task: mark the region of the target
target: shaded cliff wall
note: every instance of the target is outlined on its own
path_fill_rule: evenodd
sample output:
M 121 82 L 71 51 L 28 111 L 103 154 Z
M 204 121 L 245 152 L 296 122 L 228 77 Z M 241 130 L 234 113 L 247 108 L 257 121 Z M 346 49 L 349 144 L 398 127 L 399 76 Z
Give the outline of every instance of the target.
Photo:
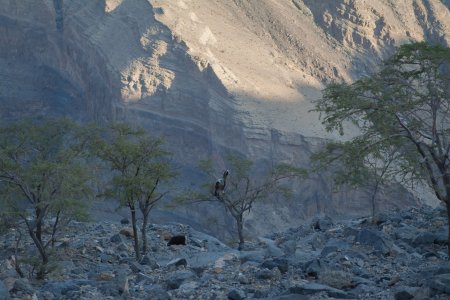
M 397 45 L 406 41 L 426 39 L 449 44 L 450 21 L 447 2 L 410 0 L 398 3 L 388 0 L 370 1 L 314 1 L 304 0 L 280 1 L 258 0 L 244 1 L 176 0 L 86 0 L 74 1 L 52 0 L 5 0 L 0 7 L 0 120 L 9 120 L 40 115 L 70 115 L 81 120 L 127 120 L 144 126 L 152 133 L 164 136 L 183 175 L 179 182 L 192 186 L 198 185 L 201 176 L 196 169 L 198 159 L 213 157 L 221 168 L 226 168 L 222 159 L 224 153 L 232 151 L 241 153 L 263 165 L 281 161 L 308 168 L 310 154 L 325 142 L 324 138 L 338 138 L 324 132 L 316 114 L 309 112 L 325 83 L 334 80 L 352 80 L 366 74 Z M 335 192 L 332 182 L 326 174 L 317 174 L 315 178 L 294 183 L 295 195 L 291 200 L 273 199 L 256 207 L 248 220 L 249 231 L 261 233 L 298 225 L 301 221 L 317 214 L 327 214 L 336 216 L 370 214 L 370 190 Z M 226 237 L 233 224 L 224 211 L 216 206 L 203 206 L 194 208 L 181 208 L 172 215 L 190 218 Z M 417 204 L 417 200 L 398 185 L 386 189 L 380 200 L 380 209 Z

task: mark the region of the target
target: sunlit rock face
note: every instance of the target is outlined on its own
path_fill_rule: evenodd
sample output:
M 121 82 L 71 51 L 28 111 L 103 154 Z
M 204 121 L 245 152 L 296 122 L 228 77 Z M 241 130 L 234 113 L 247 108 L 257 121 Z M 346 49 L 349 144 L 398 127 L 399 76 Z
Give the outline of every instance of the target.
M 0 7 L 0 118 L 7 121 L 26 117 L 66 115 L 85 121 L 126 120 L 140 124 L 153 133 L 164 136 L 176 162 L 182 167 L 180 182 L 195 186 L 201 177 L 195 169 L 197 160 L 212 157 L 220 168 L 226 168 L 222 158 L 224 153 L 232 151 L 241 153 L 263 165 L 281 161 L 308 167 L 310 154 L 324 144 L 324 138 L 340 138 L 324 131 L 316 113 L 310 111 L 325 84 L 334 80 L 353 80 L 370 73 L 381 59 L 392 53 L 396 46 L 411 40 L 428 40 L 448 45 L 450 40 L 449 1 L 400 1 L 378 0 L 371 1 L 249 0 L 75 0 L 5 0 Z M 320 213 L 335 215 L 357 215 L 370 213 L 370 190 L 365 191 L 336 193 L 330 179 L 318 173 L 315 178 L 295 183 L 295 197 L 274 205 L 275 199 L 257 207 L 249 217 L 248 229 L 255 232 L 273 231 L 298 224 L 302 220 Z M 210 218 L 199 218 L 206 213 L 201 209 L 180 209 L 179 214 L 194 218 L 203 226 L 214 218 L 219 221 L 207 226 L 218 233 L 229 221 L 223 210 L 209 209 Z M 399 186 L 391 186 L 380 197 L 379 209 L 414 204 L 416 200 Z

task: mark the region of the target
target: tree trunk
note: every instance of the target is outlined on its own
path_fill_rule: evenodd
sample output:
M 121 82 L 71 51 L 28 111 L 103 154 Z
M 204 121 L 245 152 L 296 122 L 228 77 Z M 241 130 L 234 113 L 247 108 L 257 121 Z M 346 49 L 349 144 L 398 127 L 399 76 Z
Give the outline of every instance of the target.
M 42 224 L 41 222 L 37 222 L 36 226 L 36 230 L 34 233 L 33 229 L 29 223 L 27 223 L 29 234 L 36 246 L 38 250 L 42 260 L 41 265 L 38 272 L 36 276 L 38 280 L 39 279 L 44 279 L 45 277 L 47 265 L 49 260 L 48 258 L 48 254 L 46 253 L 44 245 L 41 238 L 42 228 Z
M 243 227 L 243 221 L 242 217 L 237 219 L 236 218 L 239 241 L 238 249 L 239 251 L 243 249 L 245 241 L 244 242 Z
M 448 253 L 448 260 L 450 260 L 450 198 L 449 196 L 446 202 L 447 212 L 448 234 L 447 247 Z
M 141 229 L 143 248 L 143 253 L 146 254 L 147 252 L 147 248 L 148 248 L 146 232 L 148 223 L 149 209 L 148 210 L 147 206 L 143 212 L 143 224 Z
M 135 206 L 130 206 L 131 216 L 133 230 L 134 240 L 134 247 L 136 260 L 139 261 L 137 262 L 141 261 L 141 256 L 139 244 L 138 233 L 136 221 L 136 211 L 134 207 Z
M 42 280 L 44 279 L 47 272 L 48 257 L 46 253 L 43 254 L 45 254 L 42 258 L 42 263 L 39 268 L 39 270 L 36 276 L 37 279 Z

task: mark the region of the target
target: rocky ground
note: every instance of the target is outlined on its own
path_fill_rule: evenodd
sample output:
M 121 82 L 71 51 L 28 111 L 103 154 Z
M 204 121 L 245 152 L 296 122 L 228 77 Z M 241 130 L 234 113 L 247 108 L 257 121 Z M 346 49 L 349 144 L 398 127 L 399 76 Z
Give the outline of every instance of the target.
M 306 225 L 249 242 L 243 252 L 231 248 L 212 237 L 181 224 L 151 224 L 147 235 L 152 249 L 139 264 L 133 258 L 131 230 L 126 221 L 89 223 L 71 222 L 66 233 L 59 238 L 55 245 L 53 259 L 57 263 L 55 269 L 44 282 L 19 277 L 14 270 L 15 231 L 0 236 L 0 299 L 202 299 L 350 299 L 450 299 L 450 267 L 445 244 L 448 233 L 445 207 L 425 208 L 380 214 L 374 220 L 365 218 L 337 223 L 328 218 L 319 218 Z M 19 257 L 34 250 L 28 240 L 19 248 Z M 171 245 L 175 239 L 182 243 L 185 237 L 185 244 Z

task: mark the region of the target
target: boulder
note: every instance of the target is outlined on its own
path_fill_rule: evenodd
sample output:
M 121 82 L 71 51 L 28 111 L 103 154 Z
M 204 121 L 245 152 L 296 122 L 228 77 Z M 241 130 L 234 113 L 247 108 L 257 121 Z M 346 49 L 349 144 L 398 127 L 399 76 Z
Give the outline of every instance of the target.
M 275 268 L 271 270 L 265 268 L 263 269 L 257 270 L 255 273 L 255 277 L 258 279 L 266 280 L 280 278 L 281 274 L 279 270 L 276 268 Z
M 305 271 L 305 273 L 309 276 L 317 278 L 320 273 L 324 271 L 329 269 L 328 265 L 323 261 L 319 259 L 315 259 L 306 263 L 304 267 Z
M 445 293 L 449 295 L 450 297 L 450 274 L 442 274 L 435 276 L 430 280 L 429 279 L 428 286 L 434 290 L 438 291 L 440 293 Z
M 173 268 L 175 269 L 179 267 L 183 267 L 186 268 L 187 266 L 187 260 L 184 258 L 175 258 L 167 263 L 166 267 L 169 268 Z
M 141 265 L 145 265 L 148 266 L 152 269 L 158 269 L 160 267 L 156 260 L 150 256 L 149 255 L 145 255 L 142 259 L 140 263 Z
M 277 246 L 275 241 L 271 240 L 272 239 L 265 238 L 259 237 L 261 238 L 258 238 L 259 243 L 266 249 L 266 256 L 275 257 L 279 257 L 284 255 L 284 253 L 282 249 Z
M 129 287 L 128 276 L 125 274 L 120 274 L 117 276 L 116 283 L 116 287 L 120 295 L 128 295 L 129 293 Z
M 330 217 L 326 216 L 322 217 L 320 217 L 313 220 L 312 225 L 311 225 L 313 229 L 323 231 L 325 231 L 333 227 L 333 221 Z
M 19 292 L 17 291 L 23 292 L 28 294 L 32 294 L 36 291 L 35 290 L 31 285 L 27 279 L 21 278 L 14 282 L 14 285 L 12 291 L 15 292 Z
M 66 297 L 70 294 L 77 294 L 80 290 L 80 286 L 96 286 L 96 283 L 89 280 L 68 280 L 70 281 L 58 282 L 47 282 L 42 286 L 41 291 L 46 292 L 48 291 L 56 296 L 56 298 Z
M 411 244 L 414 239 L 419 233 L 417 228 L 413 226 L 404 224 L 401 225 L 403 226 L 394 229 L 394 235 L 396 239 L 403 241 L 409 244 Z
M 345 241 L 339 239 L 333 238 L 331 238 L 325 245 L 325 246 L 322 250 L 320 255 L 321 257 L 325 257 L 329 254 L 335 252 L 346 250 L 351 248 L 351 245 Z
M 359 242 L 362 245 L 368 246 L 374 249 L 380 251 L 384 255 L 389 254 L 392 247 L 393 243 L 390 239 L 384 236 L 381 232 L 373 230 L 367 229 L 362 229 L 356 237 L 355 242 Z
M 293 286 L 289 287 L 289 293 L 293 294 L 308 295 L 312 295 L 321 292 L 326 292 L 329 297 L 339 298 L 344 299 L 349 299 L 353 298 L 352 296 L 341 290 L 333 288 L 329 286 L 321 284 L 310 282 L 307 283 Z
M 416 247 L 424 245 L 428 245 L 433 244 L 436 238 L 435 234 L 428 232 L 422 232 L 424 233 L 420 233 L 415 236 L 411 244 L 412 244 L 412 246 Z
M 231 289 L 227 294 L 227 299 L 232 300 L 241 300 L 246 298 L 246 297 L 245 293 L 241 290 L 235 289 Z
M 152 285 L 145 290 L 146 296 L 147 299 L 158 300 L 170 300 L 171 298 L 170 296 L 164 288 L 160 285 Z
M 9 300 L 10 298 L 10 296 L 8 290 L 5 285 L 4 285 L 2 281 L 0 281 L 0 300 Z
M 192 271 L 188 270 L 180 270 L 182 271 L 177 271 L 173 273 L 168 276 L 166 282 L 168 290 L 169 289 L 177 289 L 185 282 L 189 280 L 193 280 L 197 279 L 197 277 Z
M 440 264 L 436 271 L 434 273 L 435 275 L 446 274 L 450 274 L 450 262 L 447 262 Z
M 410 300 L 414 298 L 414 294 L 417 289 L 418 288 L 404 287 L 399 287 L 401 288 L 397 288 L 394 294 L 394 296 L 395 300 Z
M 117 244 L 125 242 L 124 241 L 121 234 L 117 234 L 113 235 L 110 239 L 110 242 Z
M 264 252 L 265 251 L 260 250 L 256 250 L 254 251 L 241 251 L 239 252 L 239 256 L 241 263 L 244 263 L 249 261 L 256 262 L 263 262 L 265 257 Z
M 135 261 L 131 261 L 130 260 L 129 265 L 133 273 L 145 272 L 144 266 Z
M 278 268 L 281 273 L 283 274 L 287 273 L 287 272 L 289 268 L 289 263 L 287 259 L 281 258 L 276 258 L 272 259 L 266 260 L 261 264 L 261 268 L 266 268 L 272 270 L 270 269 Z

